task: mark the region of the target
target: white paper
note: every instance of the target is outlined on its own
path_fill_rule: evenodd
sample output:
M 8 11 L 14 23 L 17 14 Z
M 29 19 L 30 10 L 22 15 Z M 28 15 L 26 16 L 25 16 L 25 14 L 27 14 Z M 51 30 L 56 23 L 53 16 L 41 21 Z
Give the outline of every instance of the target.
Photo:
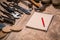
M 52 19 L 53 15 L 41 13 L 35 12 L 30 19 L 26 25 L 27 26 L 33 28 L 39 29 L 47 31 L 47 30 Z M 45 19 L 44 20 L 45 28 L 42 22 L 42 19 L 41 18 Z

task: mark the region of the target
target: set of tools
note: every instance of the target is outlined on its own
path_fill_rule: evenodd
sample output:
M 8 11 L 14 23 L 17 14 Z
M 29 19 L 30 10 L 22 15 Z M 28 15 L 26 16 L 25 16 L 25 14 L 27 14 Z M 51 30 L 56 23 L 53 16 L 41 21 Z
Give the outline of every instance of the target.
M 23 13 L 27 14 L 27 15 L 30 15 L 31 14 L 30 11 L 20 6 L 17 3 L 15 3 L 15 0 L 14 3 L 11 3 L 12 4 L 12 6 L 5 2 L 0 2 L 0 5 L 4 10 L 0 9 L 0 12 L 2 12 L 3 13 L 3 15 L 0 15 L 0 22 L 2 22 L 1 24 L 5 25 L 3 23 L 9 23 L 9 24 L 14 25 L 15 24 L 15 20 L 20 18 Z M 2 30 L 3 26 L 1 27 Z M 4 15 L 6 15 L 4 16 Z
M 16 20 L 14 19 L 19 18 L 20 14 L 14 12 L 14 10 L 8 6 L 8 4 L 4 2 L 1 2 L 0 5 L 7 11 L 4 11 L 0 9 L 0 11 L 5 15 L 9 17 L 6 17 L 2 15 L 1 14 L 0 19 L 6 22 L 6 21 L 12 24 L 14 24 L 15 21 L 12 20 Z

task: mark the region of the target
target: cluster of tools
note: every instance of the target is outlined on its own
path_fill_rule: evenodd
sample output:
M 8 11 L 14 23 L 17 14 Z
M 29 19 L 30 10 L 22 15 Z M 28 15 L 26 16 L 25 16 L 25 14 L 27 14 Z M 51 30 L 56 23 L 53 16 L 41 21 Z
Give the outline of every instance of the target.
M 35 9 L 36 11 L 39 10 L 39 11 L 44 10 L 47 5 L 51 3 L 51 0 L 27 0 L 28 2 L 26 2 L 22 0 L 7 0 L 8 2 L 10 2 L 9 4 L 5 2 L 0 2 L 0 6 L 3 7 L 6 11 L 4 11 L 0 9 L 0 12 L 2 12 L 4 15 L 6 15 L 6 16 L 0 15 L 0 20 L 1 22 L 6 22 L 9 23 L 13 25 L 14 24 L 16 19 L 19 19 L 23 13 L 27 14 L 27 15 L 30 15 L 31 14 L 30 12 L 33 10 L 33 4 L 35 6 Z M 21 2 L 23 3 L 29 7 L 29 10 L 28 10 L 18 5 L 19 2 Z M 56 1 L 56 5 L 58 5 Z M 40 3 L 40 2 L 42 2 Z M 42 5 L 41 5 L 42 4 Z M 55 5 L 55 4 L 54 4 Z M 7 17 L 6 17 L 7 16 Z
M 18 3 L 16 2 L 17 0 L 13 1 L 14 3 L 10 3 L 8 4 L 8 3 L 5 2 L 0 2 L 0 5 L 5 11 L 2 10 L 2 9 L 0 9 L 0 12 L 2 12 L 3 13 L 3 15 L 0 15 L 0 22 L 3 22 L 0 24 L 1 27 L 0 29 L 3 27 L 4 24 L 2 24 L 2 23 L 8 23 L 13 25 L 15 24 L 15 20 L 20 18 L 23 13 L 24 13 L 28 15 L 30 15 L 30 11 L 24 8 L 19 6 Z M 12 5 L 9 5 L 9 4 L 12 4 Z M 11 0 L 12 1 L 12 0 Z M 1 25 L 2 24 L 2 25 Z

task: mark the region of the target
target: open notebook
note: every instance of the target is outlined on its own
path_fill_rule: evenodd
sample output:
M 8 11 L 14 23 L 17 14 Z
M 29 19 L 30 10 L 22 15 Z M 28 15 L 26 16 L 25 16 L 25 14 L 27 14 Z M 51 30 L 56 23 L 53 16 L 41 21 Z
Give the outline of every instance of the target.
M 47 14 L 36 12 L 35 12 L 30 19 L 26 25 L 28 27 L 32 28 L 39 29 L 47 31 L 50 23 L 51 23 L 51 22 L 53 15 Z

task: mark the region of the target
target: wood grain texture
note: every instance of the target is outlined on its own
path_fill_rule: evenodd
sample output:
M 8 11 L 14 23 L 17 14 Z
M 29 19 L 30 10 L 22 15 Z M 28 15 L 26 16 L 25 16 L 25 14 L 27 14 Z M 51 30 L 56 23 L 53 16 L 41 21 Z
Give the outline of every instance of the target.
M 18 32 L 11 32 L 11 33 L 7 39 L 5 40 L 60 40 L 60 9 L 58 9 L 54 8 L 51 4 L 50 7 L 49 5 L 43 13 L 47 13 L 55 15 L 54 16 L 52 20 L 52 23 L 51 23 L 49 28 L 47 32 L 39 30 L 32 29 L 30 28 L 26 28 L 26 25 L 25 25 L 28 21 L 30 17 L 31 17 L 34 12 L 35 11 L 32 12 L 30 16 L 26 15 L 25 16 L 21 24 L 22 26 L 20 27 L 24 27 L 22 31 Z M 19 26 L 20 26 L 20 25 L 19 24 Z
M 0 39 L 6 36 L 8 33 L 1 32 L 3 31 L 1 29 L 0 32 Z
M 55 15 L 52 21 L 52 23 L 51 23 L 49 28 L 47 32 L 39 30 L 32 29 L 30 28 L 26 28 L 25 23 L 24 23 L 22 27 L 24 27 L 24 29 L 22 31 L 18 32 L 12 32 L 8 38 L 5 40 L 60 40 L 60 10 L 58 9 L 56 9 L 51 5 L 45 9 L 47 10 L 42 13 L 49 13 Z M 26 17 L 27 18 L 23 21 L 27 22 L 28 18 Z M 33 14 L 33 13 L 32 12 L 32 14 Z M 27 19 L 27 20 L 26 21 L 26 19 Z M 12 36 L 13 35 L 15 36 Z

